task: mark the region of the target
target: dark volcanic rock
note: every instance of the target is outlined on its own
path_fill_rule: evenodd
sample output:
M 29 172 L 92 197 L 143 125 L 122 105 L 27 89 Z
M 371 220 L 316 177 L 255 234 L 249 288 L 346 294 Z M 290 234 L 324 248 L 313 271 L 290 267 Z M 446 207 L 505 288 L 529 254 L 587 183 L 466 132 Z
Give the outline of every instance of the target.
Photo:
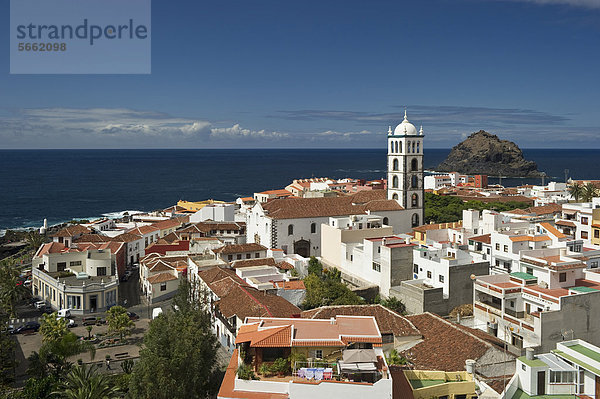
M 507 140 L 501 140 L 495 135 L 481 130 L 474 133 L 453 148 L 448 156 L 435 170 L 449 172 L 454 171 L 465 174 L 486 174 L 492 176 L 521 177 L 528 177 L 543 176 L 538 170 L 535 162 L 525 160 L 521 150 L 515 143 Z

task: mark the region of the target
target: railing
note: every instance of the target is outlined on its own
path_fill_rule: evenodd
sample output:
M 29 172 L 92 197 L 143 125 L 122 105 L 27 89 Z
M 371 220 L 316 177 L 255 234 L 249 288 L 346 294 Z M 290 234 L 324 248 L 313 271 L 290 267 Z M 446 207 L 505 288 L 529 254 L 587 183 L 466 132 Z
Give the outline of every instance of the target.
M 499 316 L 503 313 L 502 312 L 501 308 L 498 308 L 497 305 L 490 303 L 492 302 L 486 301 L 477 300 L 475 303 L 485 307 L 490 311 L 495 314 Z
M 514 317 L 521 319 L 523 319 L 525 316 L 525 312 L 523 311 L 516 311 L 511 309 L 505 308 L 504 312 L 508 315 Z

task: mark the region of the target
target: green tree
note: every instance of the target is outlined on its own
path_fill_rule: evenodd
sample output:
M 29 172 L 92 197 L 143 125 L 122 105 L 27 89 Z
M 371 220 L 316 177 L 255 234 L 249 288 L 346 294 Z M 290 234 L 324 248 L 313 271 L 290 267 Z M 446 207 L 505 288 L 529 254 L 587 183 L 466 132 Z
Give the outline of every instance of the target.
M 132 321 L 129 317 L 125 308 L 121 306 L 112 306 L 108 311 L 106 316 L 106 320 L 108 325 L 108 329 L 109 333 L 115 332 L 119 334 L 121 341 L 125 335 L 130 335 L 132 330 L 136 324 Z
M 164 313 L 152 321 L 145 335 L 139 361 L 135 364 L 129 387 L 129 393 L 131 397 L 143 399 L 156 398 L 206 398 L 216 394 L 222 375 L 218 368 L 216 355 L 219 344 L 211 329 L 211 317 L 206 311 L 204 296 L 194 283 L 183 281 L 174 300 L 178 310 Z
M 28 245 L 28 249 L 35 251 L 44 243 L 46 242 L 46 238 L 45 236 L 38 233 L 37 231 L 33 230 L 28 230 L 24 238 Z
M 0 306 L 12 319 L 17 317 L 15 308 L 17 303 L 25 296 L 27 289 L 21 284 L 19 284 L 20 270 L 9 260 L 4 260 L 0 265 Z
M 568 190 L 570 194 L 575 200 L 577 203 L 583 197 L 584 193 L 584 187 L 582 184 L 578 183 L 574 183 L 569 186 Z
M 311 256 L 308 263 L 308 274 L 314 274 L 318 276 L 321 276 L 323 269 L 322 265 L 316 257 L 312 256 Z
M 322 265 L 315 259 L 313 265 L 309 265 L 309 274 L 304 280 L 306 291 L 306 295 L 302 306 L 306 309 L 310 309 L 321 306 L 334 305 L 346 305 L 361 304 L 365 301 L 351 290 L 347 286 L 341 282 L 341 274 L 339 270 L 335 269 L 323 269 Z
M 96 372 L 95 366 L 88 367 L 84 364 L 73 367 L 59 387 L 54 393 L 60 397 L 68 399 L 109 399 L 121 397 L 119 390 L 111 382 L 108 376 Z
M 598 196 L 598 188 L 592 183 L 587 183 L 583 188 L 582 193 L 582 197 L 584 202 L 591 202 L 593 198 Z
M 391 297 L 381 300 L 381 305 L 382 305 L 400 314 L 405 314 L 406 312 L 406 307 L 403 302 L 398 299 L 395 297 L 391 296 Z
M 56 398 L 55 392 L 58 387 L 58 382 L 55 376 L 51 375 L 47 375 L 40 378 L 29 378 L 24 386 L 22 391 L 13 393 L 10 397 L 12 399 L 47 399 Z
M 408 363 L 407 359 L 398 353 L 396 349 L 393 349 L 390 353 L 391 354 L 386 358 L 388 365 L 404 365 Z
M 0 392 L 4 386 L 5 387 L 14 381 L 14 370 L 16 366 L 15 353 L 15 342 L 10 337 L 8 331 L 0 331 Z M 0 309 L 0 326 L 6 326 L 8 322 L 8 315 Z
M 40 321 L 40 333 L 42 334 L 44 342 L 57 340 L 63 337 L 68 331 L 67 322 L 65 318 L 59 317 L 57 312 L 54 312 L 50 314 L 43 314 Z
M 95 346 L 85 341 L 80 340 L 77 335 L 69 331 L 58 339 L 45 341 L 40 348 L 39 352 L 34 352 L 28 357 L 29 365 L 27 373 L 34 378 L 42 378 L 46 375 L 51 374 L 58 378 L 63 378 L 70 369 L 72 365 L 68 360 L 69 357 L 85 352 L 89 353 L 92 360 L 95 355 Z

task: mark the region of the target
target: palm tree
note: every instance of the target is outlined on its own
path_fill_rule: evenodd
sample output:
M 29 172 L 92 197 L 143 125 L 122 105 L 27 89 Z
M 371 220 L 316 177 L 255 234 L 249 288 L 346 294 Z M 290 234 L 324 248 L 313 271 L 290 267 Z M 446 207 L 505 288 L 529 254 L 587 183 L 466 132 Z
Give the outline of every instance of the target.
M 591 202 L 594 197 L 598 196 L 598 188 L 592 183 L 587 183 L 582 189 L 582 195 L 581 195 L 585 203 L 586 202 Z
M 65 319 L 58 316 L 57 312 L 52 312 L 54 313 L 42 315 L 40 322 L 40 331 L 43 336 L 43 342 L 57 340 L 63 337 L 68 331 L 67 323 Z
M 13 265 L 9 263 L 4 263 L 0 268 L 0 305 L 11 318 L 16 318 L 15 306 L 18 301 L 24 297 L 26 289 L 22 284 L 19 284 L 20 271 Z
M 70 369 L 72 365 L 68 360 L 68 358 L 84 352 L 88 352 L 92 361 L 95 356 L 96 350 L 94 345 L 86 341 L 80 340 L 77 335 L 69 331 L 57 340 L 49 340 L 43 343 L 37 355 L 40 364 L 45 368 L 53 372 L 53 374 L 60 378 Z
M 35 230 L 30 230 L 32 231 L 28 231 L 26 237 L 25 235 L 25 240 L 28 244 L 29 249 L 35 251 L 45 242 L 46 238 Z
M 120 397 L 120 392 L 118 388 L 112 385 L 107 376 L 96 372 L 96 368 L 92 366 L 88 368 L 85 364 L 74 367 L 66 377 L 65 381 L 60 386 L 59 390 L 54 393 L 55 395 L 69 399 L 110 399 Z
M 112 333 L 113 332 L 117 332 L 120 336 L 120 340 L 123 340 L 124 335 L 128 335 L 131 334 L 131 331 L 135 325 L 130 319 L 126 309 L 121 306 L 112 306 L 107 313 L 106 319 L 108 326 L 108 331 Z
M 582 184 L 578 183 L 573 183 L 568 189 L 569 192 L 576 202 L 578 202 L 581 197 L 582 197 L 584 188 Z

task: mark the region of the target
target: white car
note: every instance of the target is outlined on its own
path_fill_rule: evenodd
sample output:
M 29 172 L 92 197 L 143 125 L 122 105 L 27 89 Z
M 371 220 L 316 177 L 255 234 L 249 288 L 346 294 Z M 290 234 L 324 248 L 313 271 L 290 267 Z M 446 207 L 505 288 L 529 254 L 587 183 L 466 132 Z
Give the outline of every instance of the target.
M 40 310 L 44 308 L 46 306 L 46 302 L 44 301 L 36 301 L 34 305 L 36 309 Z
M 152 310 L 152 319 L 154 319 L 158 317 L 163 312 L 161 307 L 157 307 Z
M 70 309 L 61 309 L 57 311 L 58 316 L 60 317 L 67 318 L 71 316 L 71 312 Z
M 77 326 L 77 325 L 73 319 L 65 318 L 67 325 L 68 328 L 72 328 Z M 61 316 L 57 317 L 57 320 L 63 319 L 63 317 L 59 317 Z

